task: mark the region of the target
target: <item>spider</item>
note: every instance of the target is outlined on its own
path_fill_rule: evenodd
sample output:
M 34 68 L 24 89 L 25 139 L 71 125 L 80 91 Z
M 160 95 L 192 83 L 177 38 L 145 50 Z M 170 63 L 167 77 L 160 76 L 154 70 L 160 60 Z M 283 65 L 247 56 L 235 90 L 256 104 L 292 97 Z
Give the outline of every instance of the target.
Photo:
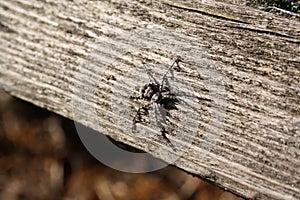
M 143 122 L 142 115 L 149 115 L 149 110 L 153 105 L 156 109 L 155 112 L 156 112 L 155 116 L 157 125 L 159 126 L 161 134 L 164 138 L 171 146 L 173 150 L 176 150 L 174 146 L 165 134 L 169 134 L 164 125 L 166 124 L 166 117 L 169 113 L 169 111 L 173 109 L 177 109 L 175 104 L 179 101 L 176 97 L 164 83 L 166 79 L 167 74 L 171 71 L 175 64 L 179 67 L 179 62 L 182 62 L 182 58 L 178 57 L 169 68 L 165 74 L 164 74 L 160 83 L 154 78 L 147 68 L 145 68 L 150 82 L 144 85 L 140 90 L 138 96 L 130 96 L 130 99 L 137 100 L 145 100 L 146 104 L 137 109 L 135 116 L 133 118 L 133 132 L 135 129 L 137 123 Z M 161 119 L 159 120 L 156 115 L 160 115 Z

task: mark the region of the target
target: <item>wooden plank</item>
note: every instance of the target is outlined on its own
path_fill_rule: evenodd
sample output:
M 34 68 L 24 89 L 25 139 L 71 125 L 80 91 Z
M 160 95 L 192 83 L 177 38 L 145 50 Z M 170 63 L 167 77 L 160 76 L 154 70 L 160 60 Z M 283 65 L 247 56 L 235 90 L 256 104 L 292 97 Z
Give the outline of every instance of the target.
M 74 120 L 132 146 L 149 152 L 153 155 L 184 170 L 213 182 L 224 188 L 249 199 L 300 199 L 299 125 L 300 121 L 299 57 L 300 29 L 299 15 L 278 15 L 261 11 L 245 6 L 244 1 L 211 1 L 202 3 L 197 1 L 154 1 L 130 0 L 98 1 L 18 0 L 0 1 L 1 66 L 0 71 L 0 85 L 11 94 Z M 150 114 L 150 124 L 148 128 L 150 136 L 145 138 L 132 134 L 133 118 L 136 114 L 136 109 L 143 104 L 129 99 L 136 89 L 149 81 L 144 66 L 148 67 L 156 79 L 160 80 L 178 55 L 185 61 L 168 73 L 168 84 L 179 100 L 176 110 L 169 111 L 168 137 L 177 150 L 172 149 L 155 124 L 154 113 Z

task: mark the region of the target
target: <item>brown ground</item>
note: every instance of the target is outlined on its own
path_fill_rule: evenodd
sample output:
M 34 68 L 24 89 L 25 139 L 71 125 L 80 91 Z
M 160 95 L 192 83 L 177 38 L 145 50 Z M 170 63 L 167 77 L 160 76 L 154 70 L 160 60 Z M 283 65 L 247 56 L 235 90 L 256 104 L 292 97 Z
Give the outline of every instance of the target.
M 117 199 L 164 199 L 217 200 L 234 200 L 241 199 L 231 194 L 220 189 L 218 187 L 187 174 L 171 166 L 152 173 L 131 174 L 117 171 L 103 165 L 94 159 L 86 150 L 81 143 L 76 133 L 72 122 L 45 110 L 41 109 L 26 102 L 16 99 L 0 91 L 0 195 L 0 199 L 6 199 L 10 200 L 21 199 L 28 199 L 32 200 L 37 199 L 76 199 L 80 200 L 93 199 L 102 199 L 106 200 Z

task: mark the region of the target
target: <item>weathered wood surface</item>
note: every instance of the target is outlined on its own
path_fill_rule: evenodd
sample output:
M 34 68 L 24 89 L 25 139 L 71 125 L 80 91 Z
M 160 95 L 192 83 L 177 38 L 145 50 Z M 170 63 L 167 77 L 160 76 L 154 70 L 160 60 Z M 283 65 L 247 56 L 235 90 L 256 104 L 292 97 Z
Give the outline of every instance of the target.
M 300 135 L 299 131 L 300 115 L 300 57 L 300 28 L 299 15 L 283 15 L 264 12 L 245 5 L 244 1 L 209 1 L 201 3 L 197 1 L 135 0 L 94 1 L 22 0 L 0 0 L 0 56 L 1 60 L 0 77 L 0 86 L 13 95 L 72 119 L 130 145 L 146 151 L 168 162 L 172 162 L 170 155 L 179 153 L 172 150 L 161 136 L 157 134 L 147 138 L 139 138 L 125 132 L 131 125 L 134 109 L 123 110 L 125 104 L 137 104 L 129 100 L 135 86 L 141 85 L 147 78 L 142 63 L 146 61 L 157 77 L 161 76 L 178 55 L 185 60 L 180 69 L 174 70 L 170 86 L 185 94 L 181 97 L 182 103 L 178 110 L 194 106 L 188 120 L 177 119 L 179 132 L 169 134 L 169 139 L 185 151 L 189 147 L 185 139 L 193 144 L 188 152 L 175 161 L 175 165 L 191 173 L 202 177 L 246 198 L 269 199 L 300 199 Z M 129 124 L 122 129 L 122 123 L 117 115 L 121 116 Z M 166 154 L 153 151 L 164 145 Z M 199 152 L 209 150 L 205 156 L 199 156 Z

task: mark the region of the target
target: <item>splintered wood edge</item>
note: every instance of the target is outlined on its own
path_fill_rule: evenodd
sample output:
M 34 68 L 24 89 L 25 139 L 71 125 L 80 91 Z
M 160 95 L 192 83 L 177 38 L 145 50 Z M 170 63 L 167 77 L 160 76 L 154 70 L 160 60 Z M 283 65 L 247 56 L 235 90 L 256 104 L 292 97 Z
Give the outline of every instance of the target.
M 299 22 L 265 13 L 246 7 L 247 17 L 240 11 L 241 6 L 221 3 L 209 5 L 209 15 L 205 15 L 205 5 L 197 15 L 186 0 L 172 8 L 157 2 L 150 4 L 140 3 L 136 1 L 92 2 L 76 2 L 45 1 L 34 2 L 17 0 L 8 2 L 0 1 L 1 15 L 1 54 L 0 85 L 11 94 L 69 118 L 110 136 L 117 140 L 146 151 L 163 160 L 171 163 L 190 173 L 203 177 L 222 187 L 247 198 L 296 199 L 300 197 L 299 180 L 299 129 L 299 63 Z M 132 72 L 143 69 L 142 61 L 152 66 L 156 75 L 161 75 L 165 71 L 158 68 L 167 69 L 177 56 L 183 57 L 182 69 L 175 73 L 178 81 L 171 81 L 170 86 L 196 97 L 193 102 L 197 100 L 200 120 L 188 129 L 181 129 L 185 124 L 178 125 L 180 131 L 175 135 L 170 134 L 170 138 L 187 148 L 187 140 L 193 142 L 186 154 L 181 155 L 186 149 L 176 152 L 159 136 L 141 139 L 124 132 L 114 118 L 117 107 L 121 112 L 124 106 L 116 104 L 112 99 L 117 100 L 117 88 L 127 84 L 123 91 L 131 91 L 140 84 L 145 75 L 138 81 Z M 210 12 L 213 7 L 217 13 L 226 6 L 225 12 L 231 11 L 232 17 L 248 23 L 239 24 L 236 20 L 231 22 L 229 16 L 225 20 Z M 259 18 L 272 20 L 274 30 L 263 30 Z M 221 86 L 216 90 L 208 83 Z M 128 113 L 127 121 L 132 118 L 133 113 Z M 177 155 L 181 156 L 177 161 L 171 161 Z M 199 152 L 208 153 L 203 157 L 199 156 Z M 165 151 L 154 151 L 161 148 Z M 138 15 L 137 10 L 143 11 Z M 160 10 L 165 9 L 166 14 Z M 173 27 L 178 27 L 176 32 Z

